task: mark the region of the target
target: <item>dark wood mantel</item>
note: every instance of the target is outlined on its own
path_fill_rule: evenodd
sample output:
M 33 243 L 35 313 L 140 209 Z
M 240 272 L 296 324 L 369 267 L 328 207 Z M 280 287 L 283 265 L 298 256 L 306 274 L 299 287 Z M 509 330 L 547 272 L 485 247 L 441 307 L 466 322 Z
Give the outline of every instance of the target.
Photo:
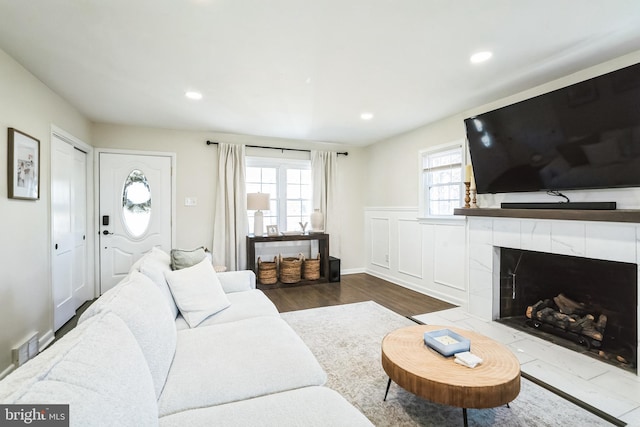
M 491 208 L 458 208 L 454 210 L 454 215 L 489 217 L 522 218 L 562 220 L 598 221 L 613 222 L 640 223 L 640 210 L 575 210 L 553 209 L 513 209 Z

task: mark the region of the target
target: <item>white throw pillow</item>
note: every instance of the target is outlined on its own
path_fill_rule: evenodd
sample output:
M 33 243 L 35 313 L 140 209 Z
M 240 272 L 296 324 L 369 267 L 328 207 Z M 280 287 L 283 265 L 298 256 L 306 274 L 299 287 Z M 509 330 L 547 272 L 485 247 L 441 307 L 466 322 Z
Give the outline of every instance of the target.
M 164 272 L 165 276 L 180 312 L 191 328 L 195 327 L 208 317 L 230 306 L 230 302 L 225 294 L 214 269 L 210 262 L 206 258 L 194 266 L 178 270 Z
M 165 262 L 153 257 L 146 258 L 140 265 L 139 270 L 140 272 L 151 279 L 161 291 L 167 301 L 174 320 L 178 314 L 178 309 L 170 290 L 164 273 L 170 271 L 171 271 L 169 256 L 167 254 L 167 262 Z

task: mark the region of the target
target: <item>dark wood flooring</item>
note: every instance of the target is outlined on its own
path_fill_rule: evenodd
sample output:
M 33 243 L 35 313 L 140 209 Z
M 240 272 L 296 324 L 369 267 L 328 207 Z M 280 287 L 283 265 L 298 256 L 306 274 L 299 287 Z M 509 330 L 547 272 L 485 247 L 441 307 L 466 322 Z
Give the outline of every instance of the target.
M 364 273 L 349 275 L 341 275 L 341 282 L 326 283 L 289 287 L 279 287 L 275 288 L 265 285 L 258 286 L 266 294 L 281 312 L 368 301 L 373 301 L 405 317 L 456 307 L 456 306 Z

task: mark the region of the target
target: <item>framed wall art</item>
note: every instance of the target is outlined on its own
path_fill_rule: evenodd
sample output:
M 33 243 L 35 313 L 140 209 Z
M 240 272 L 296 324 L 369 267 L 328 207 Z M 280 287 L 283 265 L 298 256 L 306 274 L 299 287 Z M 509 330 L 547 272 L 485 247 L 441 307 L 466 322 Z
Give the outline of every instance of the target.
M 32 137 L 27 134 L 13 128 L 8 128 L 8 197 L 16 199 L 35 200 L 39 199 L 40 161 L 39 157 L 40 153 L 40 141 Z

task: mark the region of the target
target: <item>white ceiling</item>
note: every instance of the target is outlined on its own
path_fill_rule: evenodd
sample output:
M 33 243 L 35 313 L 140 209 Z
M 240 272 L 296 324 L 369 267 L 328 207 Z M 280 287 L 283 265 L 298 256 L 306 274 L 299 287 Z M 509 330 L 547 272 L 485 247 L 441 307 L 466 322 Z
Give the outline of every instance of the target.
M 0 0 L 0 47 L 93 121 L 112 123 L 223 132 L 364 145 L 410 130 L 438 119 L 483 104 L 640 49 L 640 0 L 156 0 Z M 492 50 L 495 56 L 481 66 L 469 64 L 469 55 L 479 50 Z M 183 97 L 186 90 L 198 90 L 205 96 L 198 102 Z M 375 115 L 369 122 L 359 119 L 364 110 Z

